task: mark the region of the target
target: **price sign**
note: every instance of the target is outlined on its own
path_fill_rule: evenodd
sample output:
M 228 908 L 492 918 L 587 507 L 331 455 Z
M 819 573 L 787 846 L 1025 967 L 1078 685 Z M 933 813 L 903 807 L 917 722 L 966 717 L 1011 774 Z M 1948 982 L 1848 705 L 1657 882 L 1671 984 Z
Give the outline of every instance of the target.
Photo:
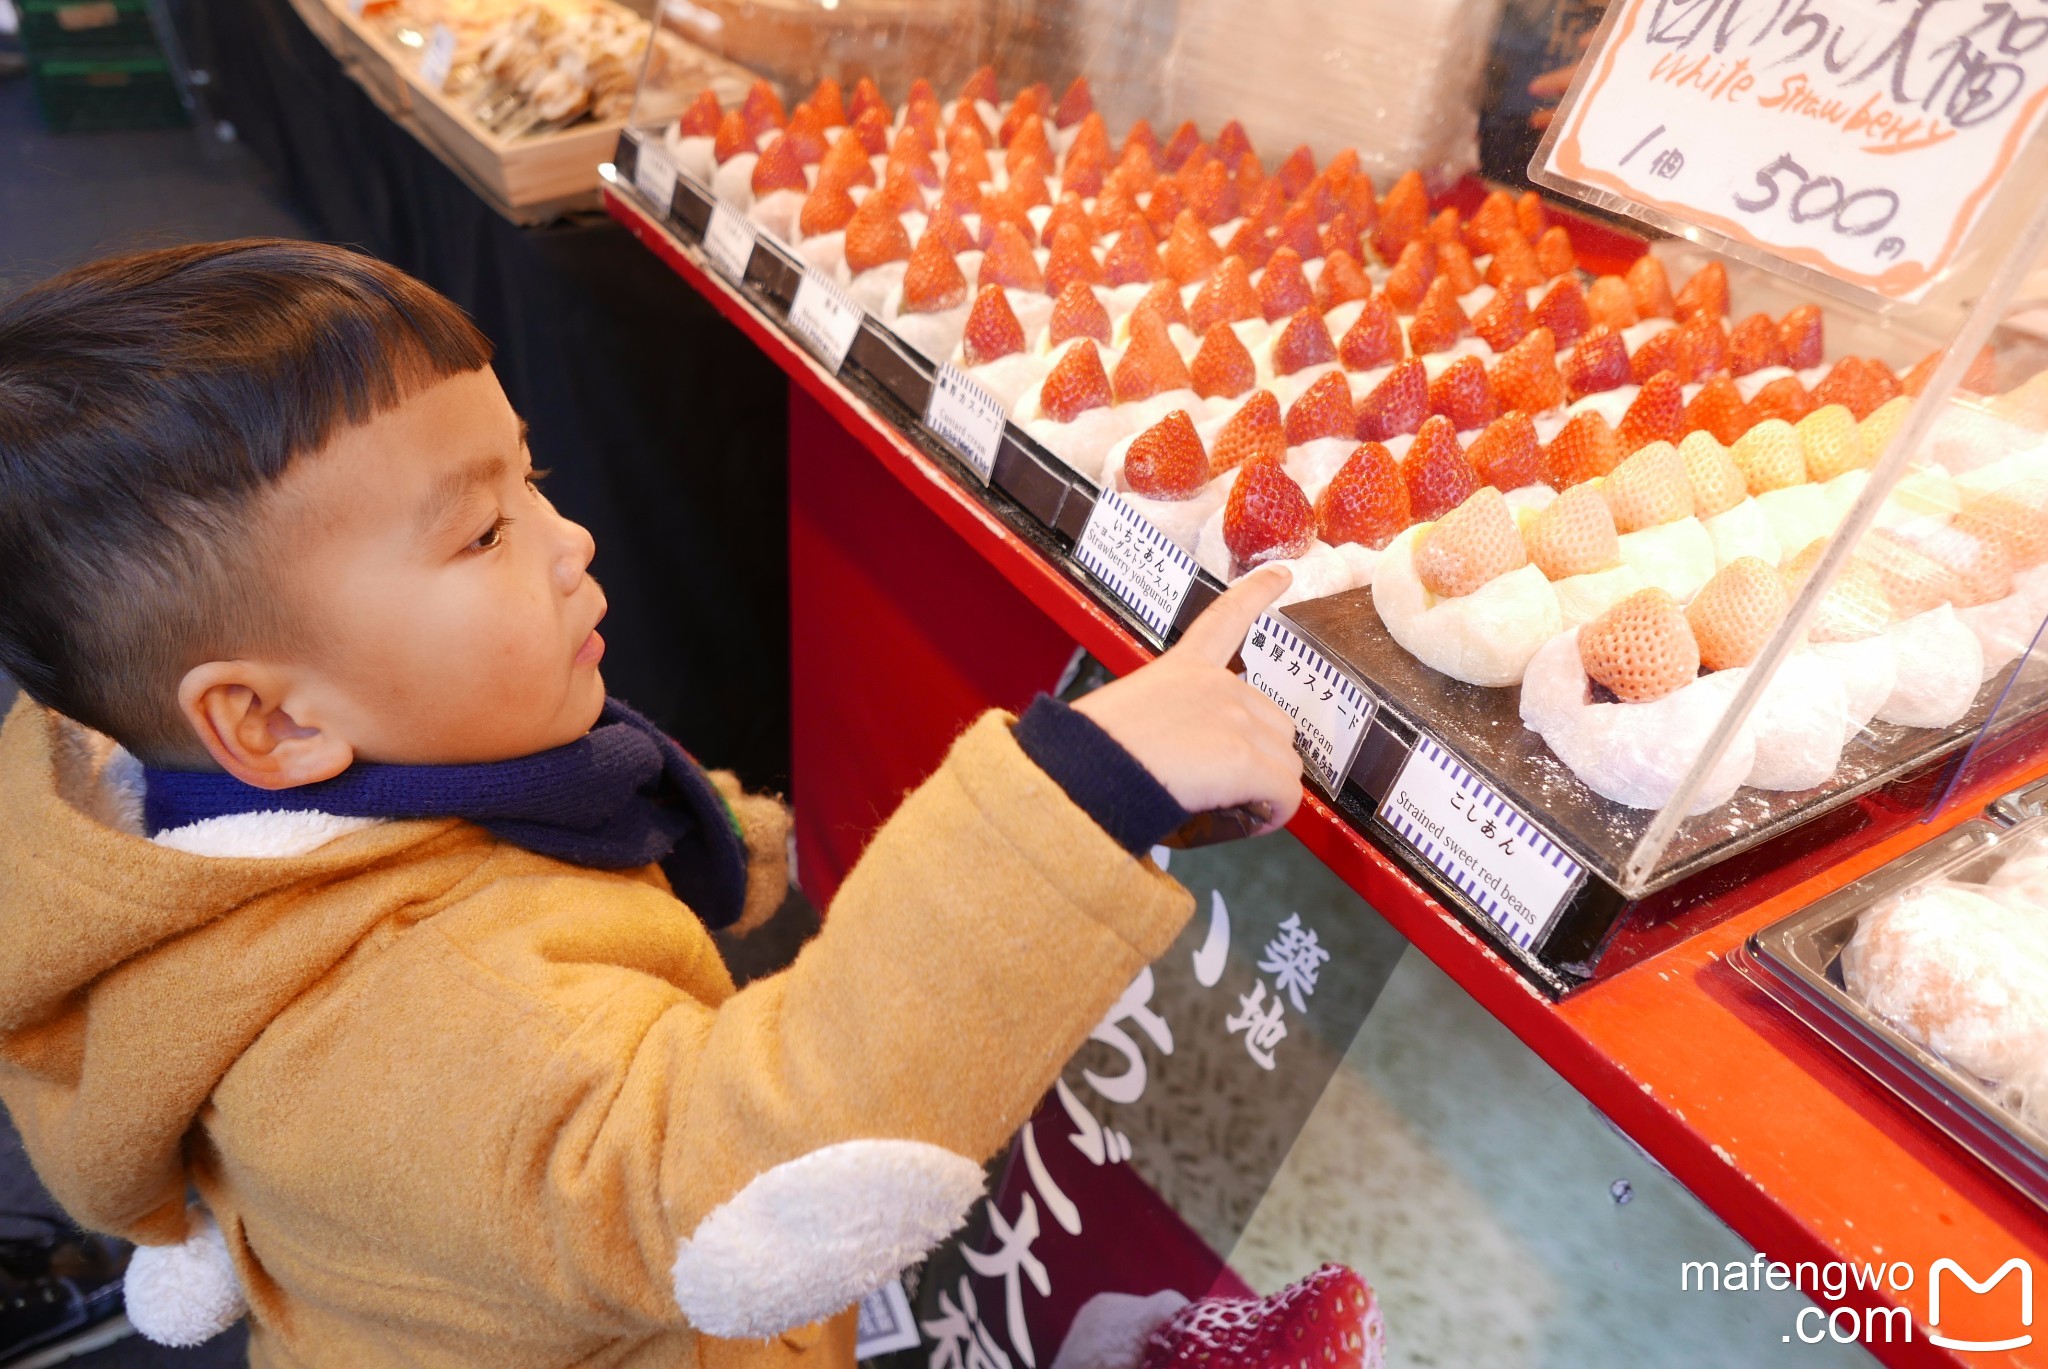
M 1555 123 L 1541 154 L 1545 178 L 1579 182 L 1725 234 L 1736 242 L 1894 298 L 1917 299 L 1951 263 L 1997 184 L 2032 138 L 2048 105 L 2048 15 L 2007 3 L 1945 4 L 1922 0 L 1616 0 L 1602 45 L 1584 60 L 1579 91 Z
M 1379 816 L 1456 885 L 1519 946 L 1529 947 L 1546 934 L 1568 897 L 1583 879 L 1583 868 L 1426 734 L 1419 739 L 1380 808 Z
M 703 246 L 707 256 L 718 271 L 736 284 L 743 280 L 755 245 L 756 235 L 753 225 L 721 199 L 715 202 L 703 236 Z
M 634 184 L 639 193 L 652 203 L 658 213 L 664 216 L 670 213 L 679 172 L 676 165 L 659 142 L 659 134 L 650 133 L 639 139 L 634 172 Z
M 958 367 L 948 362 L 938 368 L 924 418 L 927 428 L 975 470 L 985 484 L 990 479 L 1006 416 L 1002 404 L 994 395 Z
M 1279 620 L 1262 613 L 1248 632 L 1241 653 L 1246 669 L 1245 680 L 1280 705 L 1295 721 L 1297 748 L 1308 771 L 1325 792 L 1335 796 L 1349 772 L 1378 703 Z
M 793 298 L 788 317 L 790 326 L 835 374 L 841 367 L 859 329 L 862 312 L 844 289 L 808 266 Z
M 422 81 L 437 92 L 444 88 L 450 73 L 456 53 L 457 42 L 455 32 L 445 24 L 436 23 L 432 29 L 421 60 L 419 71 Z
M 884 1354 L 919 1347 L 920 1337 L 910 1304 L 899 1279 L 892 1279 L 881 1288 L 865 1296 L 859 1304 L 857 1331 L 856 1358 L 862 1361 Z
M 1162 636 L 1170 630 L 1198 570 L 1192 558 L 1157 529 L 1124 497 L 1107 489 L 1100 494 L 1074 550 L 1075 559 Z

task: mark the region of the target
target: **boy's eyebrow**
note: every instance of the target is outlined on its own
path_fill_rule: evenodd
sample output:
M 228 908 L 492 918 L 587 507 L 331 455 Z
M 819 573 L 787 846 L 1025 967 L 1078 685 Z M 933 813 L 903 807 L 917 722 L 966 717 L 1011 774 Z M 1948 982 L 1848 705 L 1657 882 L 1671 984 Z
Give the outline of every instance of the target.
M 420 508 L 418 526 L 422 535 L 430 537 L 440 531 L 449 518 L 459 510 L 465 497 L 473 491 L 501 481 L 512 465 L 504 456 L 489 456 L 475 459 L 437 476 Z

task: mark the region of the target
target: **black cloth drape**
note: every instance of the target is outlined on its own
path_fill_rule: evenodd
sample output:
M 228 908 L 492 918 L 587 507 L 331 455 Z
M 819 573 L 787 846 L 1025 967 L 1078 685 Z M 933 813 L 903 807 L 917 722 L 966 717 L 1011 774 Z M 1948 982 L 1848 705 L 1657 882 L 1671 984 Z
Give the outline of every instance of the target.
M 554 471 L 547 490 L 564 512 L 590 528 L 598 543 L 595 571 L 609 594 L 607 685 L 679 738 L 706 765 L 735 768 L 751 787 L 787 789 L 789 764 L 786 382 L 779 370 L 666 267 L 602 214 L 584 214 L 537 229 L 510 224 L 361 91 L 283 0 L 191 0 L 185 11 L 195 63 L 213 73 L 215 106 L 279 180 L 314 234 L 374 253 L 427 282 L 466 309 L 497 346 L 496 368 L 513 404 L 529 422 L 535 462 Z

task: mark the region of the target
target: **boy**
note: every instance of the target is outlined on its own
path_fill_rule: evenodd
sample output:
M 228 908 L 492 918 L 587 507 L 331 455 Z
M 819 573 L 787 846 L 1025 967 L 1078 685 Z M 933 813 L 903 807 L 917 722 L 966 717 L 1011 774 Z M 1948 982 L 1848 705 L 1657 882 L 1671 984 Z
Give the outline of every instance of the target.
M 914 1261 L 962 1219 L 995 1152 L 1139 968 L 1171 944 L 1190 902 L 1143 854 L 1193 812 L 1253 802 L 1285 822 L 1300 797 L 1288 719 L 1224 668 L 1252 617 L 1286 586 L 1284 571 L 1249 576 L 1158 661 L 1067 709 L 1043 699 L 1018 722 L 985 716 L 877 836 L 794 966 L 735 994 L 706 926 L 755 923 L 781 901 L 784 812 L 689 760 L 603 691 L 591 539 L 546 503 L 481 336 L 449 303 L 385 265 L 325 247 L 257 240 L 143 254 L 82 268 L 0 306 L 0 663 L 29 694 L 0 733 L 0 1092 L 52 1194 L 81 1222 L 142 1244 L 128 1278 L 130 1315 L 147 1334 L 193 1344 L 249 1310 L 257 1365 L 754 1365 L 852 1362 L 849 1303 Z

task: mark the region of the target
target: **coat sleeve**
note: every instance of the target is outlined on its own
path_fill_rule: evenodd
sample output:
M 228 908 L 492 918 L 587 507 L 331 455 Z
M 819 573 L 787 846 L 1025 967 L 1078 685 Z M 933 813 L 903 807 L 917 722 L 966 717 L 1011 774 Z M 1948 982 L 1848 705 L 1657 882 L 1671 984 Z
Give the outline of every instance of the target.
M 990 713 L 962 735 L 944 764 L 881 829 L 829 908 L 822 929 L 791 966 L 713 1005 L 688 996 L 597 1014 L 557 1055 L 551 1114 L 533 1120 L 554 1130 L 538 1192 L 555 1248 L 593 1279 L 630 1276 L 640 1289 L 585 1287 L 591 1302 L 632 1304 L 657 1288 L 688 1323 L 710 1336 L 763 1338 L 832 1314 L 918 1259 L 961 1222 L 983 1189 L 982 1163 L 1010 1137 L 1134 976 L 1171 945 L 1192 911 L 1189 894 L 1152 864 L 1127 854 L 1018 749 L 1004 715 Z

